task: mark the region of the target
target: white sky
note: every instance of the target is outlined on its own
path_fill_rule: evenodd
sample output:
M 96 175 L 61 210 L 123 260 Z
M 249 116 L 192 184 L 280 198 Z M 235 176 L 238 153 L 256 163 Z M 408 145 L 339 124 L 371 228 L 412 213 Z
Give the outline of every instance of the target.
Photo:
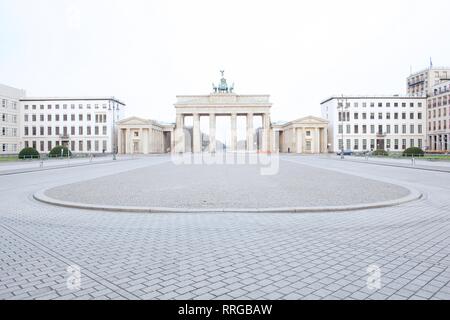
M 412 0 L 364 1 L 358 0 L 272 1 L 226 0 L 222 1 L 76 0 L 0 0 L 0 83 L 26 89 L 29 96 L 41 96 L 114 95 L 127 103 L 127 116 L 135 115 L 170 122 L 175 120 L 173 104 L 177 94 L 210 94 L 212 83 L 220 79 L 219 70 L 224 69 L 229 83 L 235 82 L 235 92 L 241 94 L 270 94 L 273 103 L 272 120 L 290 120 L 307 115 L 320 115 L 320 102 L 332 94 L 350 93 L 359 94 L 380 94 L 405 93 L 405 79 L 412 65 L 414 70 L 426 68 L 432 56 L 434 65 L 450 65 L 450 41 L 448 41 L 450 0 Z

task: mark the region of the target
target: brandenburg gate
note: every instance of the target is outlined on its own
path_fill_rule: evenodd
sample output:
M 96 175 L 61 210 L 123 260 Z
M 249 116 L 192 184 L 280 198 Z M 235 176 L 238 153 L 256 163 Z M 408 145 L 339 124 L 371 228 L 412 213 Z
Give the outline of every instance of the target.
M 197 153 L 202 152 L 202 139 L 200 127 L 200 116 L 209 116 L 209 152 L 215 153 L 217 145 L 216 140 L 216 119 L 220 116 L 229 116 L 231 121 L 231 140 L 230 147 L 226 149 L 233 152 L 238 150 L 237 127 L 237 120 L 238 116 L 246 116 L 246 151 L 253 152 L 251 151 L 268 152 L 271 150 L 271 136 L 270 138 L 271 127 L 270 112 L 272 105 L 269 101 L 269 95 L 238 95 L 234 93 L 234 85 L 229 86 L 223 75 L 218 86 L 213 85 L 213 92 L 209 95 L 193 95 L 177 96 L 177 101 L 174 105 L 176 110 L 176 122 L 174 136 L 174 152 L 179 153 L 186 152 L 186 138 L 192 138 L 192 152 Z M 255 150 L 254 135 L 255 132 L 253 116 L 262 116 L 261 139 L 261 143 L 259 150 Z M 185 117 L 192 116 L 193 121 L 192 130 L 192 137 L 187 137 L 187 130 L 185 130 Z

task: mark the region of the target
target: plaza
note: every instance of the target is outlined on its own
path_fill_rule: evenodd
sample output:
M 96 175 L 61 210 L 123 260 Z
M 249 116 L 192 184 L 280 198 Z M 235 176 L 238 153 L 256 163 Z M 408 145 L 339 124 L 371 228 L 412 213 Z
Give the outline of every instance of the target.
M 4 170 L 0 167 L 2 209 L 0 213 L 1 242 L 0 261 L 0 299 L 342 299 L 450 299 L 450 238 L 448 164 L 438 166 L 420 162 L 415 168 L 400 160 L 395 166 L 387 163 L 350 158 L 341 160 L 334 156 L 308 156 L 280 155 L 279 173 L 265 180 L 245 181 L 258 175 L 253 167 L 223 166 L 214 170 L 215 176 L 206 168 L 184 165 L 174 166 L 169 155 L 121 157 L 116 161 L 81 163 L 73 167 L 50 167 L 21 174 L 10 165 Z M 243 211 L 215 213 L 211 212 L 141 213 L 79 209 L 43 203 L 32 197 L 41 190 L 49 190 L 48 195 L 67 200 L 117 204 L 121 201 L 155 201 L 177 203 L 172 197 L 177 197 L 181 208 L 186 205 L 199 206 L 202 201 L 221 194 L 223 201 L 236 200 L 236 208 L 263 207 L 271 203 L 295 201 L 292 205 L 344 205 L 357 202 L 362 204 L 404 197 L 411 189 L 420 193 L 420 197 L 407 202 L 378 208 L 343 211 L 280 213 Z M 164 194 L 147 199 L 155 190 L 147 177 L 158 172 L 171 182 L 172 175 L 179 177 L 178 183 L 172 182 Z M 79 288 L 68 289 L 68 266 L 80 269 L 81 281 Z M 380 288 L 369 288 L 368 269 L 372 267 L 380 268 Z M 120 197 L 122 183 L 136 183 L 136 199 Z M 248 198 L 236 198 L 233 189 L 240 185 L 253 186 Z M 285 192 L 293 185 L 304 198 Z M 330 182 L 336 193 L 322 185 L 322 181 Z M 338 190 L 340 185 L 360 191 Z M 142 181 L 148 181 L 148 191 L 141 185 Z M 233 203 L 218 203 L 222 207 L 230 207 Z M 301 186 L 309 181 L 311 191 Z M 198 177 L 200 183 L 191 180 L 192 175 Z M 198 202 L 181 203 L 187 199 Z M 67 188 L 77 192 L 67 194 Z

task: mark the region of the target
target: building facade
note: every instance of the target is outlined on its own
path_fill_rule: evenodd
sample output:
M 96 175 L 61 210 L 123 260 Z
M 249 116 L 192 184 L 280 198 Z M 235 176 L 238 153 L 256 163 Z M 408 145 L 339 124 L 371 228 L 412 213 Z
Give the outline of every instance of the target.
M 446 152 L 450 151 L 450 80 L 439 84 L 433 87 L 432 94 L 427 100 L 427 133 L 429 150 L 437 152 Z
M 20 105 L 19 100 L 26 95 L 25 91 L 7 86 L 3 85 L 0 85 L 0 155 L 6 155 L 17 154 L 21 149 L 22 145 L 19 132 L 20 132 Z
M 431 67 L 412 74 L 407 78 L 407 94 L 410 96 L 430 96 L 433 94 L 435 86 L 450 79 L 450 67 Z
M 426 136 L 426 98 L 422 97 L 402 96 L 343 96 L 339 97 L 332 97 L 323 101 L 321 105 L 322 117 L 328 121 L 328 140 L 330 152 L 336 152 L 343 149 L 358 152 L 371 151 L 380 149 L 388 151 L 400 152 L 410 147 L 425 148 L 427 143 Z
M 283 124 L 273 124 L 272 127 L 275 137 L 275 146 L 274 150 L 284 153 L 312 154 L 327 153 L 328 151 L 328 121 L 317 117 L 309 116 Z
M 21 120 L 20 137 L 24 147 L 33 147 L 41 153 L 47 153 L 56 146 L 62 145 L 67 147 L 74 153 L 112 153 L 116 149 L 117 133 L 116 123 L 124 118 L 125 104 L 117 99 L 112 97 L 80 98 L 27 98 L 20 99 L 20 114 Z
M 141 154 L 164 153 L 168 153 L 172 151 L 174 144 L 173 138 L 174 124 L 163 124 L 153 120 L 148 120 L 137 117 L 129 117 L 118 122 L 118 153 L 123 154 Z

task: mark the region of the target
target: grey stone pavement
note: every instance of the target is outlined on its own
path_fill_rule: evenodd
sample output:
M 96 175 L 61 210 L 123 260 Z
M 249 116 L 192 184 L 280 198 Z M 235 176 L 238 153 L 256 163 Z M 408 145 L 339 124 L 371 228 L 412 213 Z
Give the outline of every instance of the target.
M 179 165 L 169 162 L 86 181 L 54 188 L 44 192 L 47 196 L 59 200 L 88 204 L 127 206 L 136 206 L 199 209 L 242 208 L 246 209 L 261 208 L 317 207 L 375 203 L 402 198 L 410 193 L 408 189 L 395 185 L 345 174 L 334 171 L 304 166 L 287 161 L 281 163 L 277 175 L 261 175 L 258 165 L 217 165 Z M 346 188 L 342 188 L 342 181 L 345 181 Z M 359 192 L 363 188 L 368 192 Z
M 367 178 L 385 179 L 414 187 L 425 194 L 421 200 L 389 208 L 333 213 L 274 214 L 266 213 L 235 213 L 143 214 L 100 212 L 57 207 L 34 201 L 31 195 L 39 190 L 159 164 L 170 159 L 162 157 L 150 157 L 137 160 L 61 169 L 0 177 L 0 299 L 450 299 L 450 177 L 447 173 L 388 167 L 334 160 L 320 157 L 289 157 L 282 160 L 303 167 L 331 170 Z M 81 287 L 71 291 L 67 286 L 67 266 L 78 265 L 81 271 Z M 367 267 L 376 265 L 381 271 L 381 288 L 372 290 L 367 287 L 368 276 Z

